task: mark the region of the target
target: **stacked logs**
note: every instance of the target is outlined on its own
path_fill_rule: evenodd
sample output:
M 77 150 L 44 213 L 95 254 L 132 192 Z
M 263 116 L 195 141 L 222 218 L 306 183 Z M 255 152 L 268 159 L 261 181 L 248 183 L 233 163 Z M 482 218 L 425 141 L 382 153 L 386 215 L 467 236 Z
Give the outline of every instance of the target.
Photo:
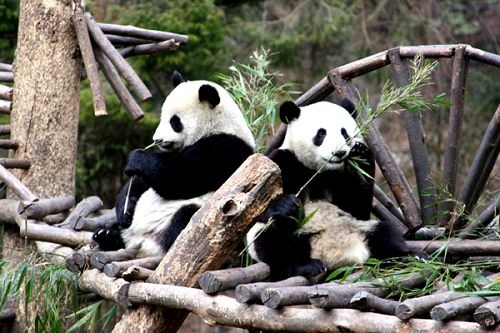
M 187 42 L 187 36 L 183 35 L 160 31 L 143 29 L 131 26 L 123 26 L 112 24 L 97 23 L 89 12 L 85 13 L 81 9 L 76 11 L 73 17 L 73 21 L 86 73 L 90 83 L 95 116 L 107 115 L 103 90 L 99 76 L 98 69 L 100 69 L 124 107 L 135 121 L 142 118 L 144 114 L 141 108 L 127 88 L 122 78 L 127 82 L 139 100 L 143 101 L 151 97 L 151 93 L 130 65 L 126 62 L 125 57 L 171 51 L 175 50 L 182 44 Z

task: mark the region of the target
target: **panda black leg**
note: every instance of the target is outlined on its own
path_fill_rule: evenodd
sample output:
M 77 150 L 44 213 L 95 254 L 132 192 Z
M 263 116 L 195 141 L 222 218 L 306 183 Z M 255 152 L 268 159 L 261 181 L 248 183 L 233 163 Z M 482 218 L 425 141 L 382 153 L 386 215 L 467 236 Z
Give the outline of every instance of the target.
M 377 224 L 375 228 L 368 236 L 368 245 L 372 257 L 379 259 L 386 259 L 388 258 L 405 256 L 411 254 L 406 244 L 406 242 L 402 234 L 395 229 L 386 221 L 382 221 Z
M 201 206 L 194 204 L 190 204 L 182 207 L 176 212 L 172 218 L 170 223 L 167 229 L 162 232 L 160 243 L 164 251 L 167 252 L 181 232 L 187 225 L 194 214 Z

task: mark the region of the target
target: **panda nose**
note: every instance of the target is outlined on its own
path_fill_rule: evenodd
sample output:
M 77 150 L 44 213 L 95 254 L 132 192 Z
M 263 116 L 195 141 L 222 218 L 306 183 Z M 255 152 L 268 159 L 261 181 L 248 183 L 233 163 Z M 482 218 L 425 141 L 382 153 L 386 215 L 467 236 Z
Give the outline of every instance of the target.
M 340 150 L 336 152 L 335 151 L 334 156 L 340 159 L 344 158 L 347 154 L 347 151 L 345 150 Z

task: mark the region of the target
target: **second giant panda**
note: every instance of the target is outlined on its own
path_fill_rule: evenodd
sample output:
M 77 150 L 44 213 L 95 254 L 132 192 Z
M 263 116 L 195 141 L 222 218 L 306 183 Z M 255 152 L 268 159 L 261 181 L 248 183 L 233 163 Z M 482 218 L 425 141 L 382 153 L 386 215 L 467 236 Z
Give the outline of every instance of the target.
M 179 73 L 175 73 L 172 79 L 175 88 L 167 97 L 162 107 L 160 122 L 152 138 L 157 145 L 153 150 L 138 149 L 131 152 L 124 172 L 131 177 L 119 194 L 116 203 L 117 223 L 97 230 L 92 237 L 102 250 L 115 250 L 123 246 L 137 251 L 138 257 L 161 255 L 165 253 L 189 221 L 192 216 L 243 162 L 249 156 L 254 153 L 255 145 L 253 137 L 241 111 L 227 91 L 217 84 L 209 81 L 184 81 Z
M 250 255 L 256 260 L 270 264 L 273 281 L 296 275 L 312 277 L 345 264 L 363 263 L 370 256 L 381 259 L 405 255 L 409 253 L 403 236 L 384 221 L 369 221 L 373 194 L 374 158 L 361 136 L 360 129 L 355 121 L 356 109 L 350 101 L 345 100 L 339 105 L 323 101 L 300 108 L 291 101 L 282 104 L 280 108 L 280 119 L 288 126 L 283 145 L 268 155 L 281 168 L 284 196 L 266 212 L 252 228 L 247 235 L 247 241 L 250 245 Z M 313 212 L 312 218 L 300 229 L 297 221 Z M 362 173 L 346 161 L 354 158 Z

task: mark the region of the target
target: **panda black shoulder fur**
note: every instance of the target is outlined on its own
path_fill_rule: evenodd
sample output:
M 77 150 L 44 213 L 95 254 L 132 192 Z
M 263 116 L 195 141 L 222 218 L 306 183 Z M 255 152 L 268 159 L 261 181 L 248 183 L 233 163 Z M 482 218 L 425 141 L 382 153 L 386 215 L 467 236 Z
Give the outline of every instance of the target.
M 275 220 L 264 232 L 256 237 L 265 224 L 258 221 L 247 235 L 247 241 L 250 245 L 250 255 L 256 260 L 270 264 L 273 281 L 296 275 L 312 277 L 323 272 L 343 265 L 364 262 L 370 256 L 381 259 L 409 254 L 403 236 L 384 222 L 359 220 L 369 220 L 373 195 L 374 158 L 361 137 L 360 130 L 355 121 L 355 106 L 349 101 L 345 100 L 339 105 L 328 102 L 320 102 L 303 107 L 298 107 L 292 102 L 285 102 L 280 108 L 280 119 L 288 125 L 285 138 L 281 147 L 271 152 L 269 156 L 281 168 L 284 196 L 264 214 L 260 221 Z M 317 211 L 300 231 L 296 220 L 304 218 L 299 209 L 299 202 L 303 205 L 306 214 Z M 346 162 L 348 158 L 356 158 L 361 169 L 373 178 L 363 177 Z M 302 191 L 298 199 L 294 195 L 318 172 L 319 172 Z
M 93 238 L 102 250 L 113 250 L 123 246 L 137 250 L 139 256 L 148 256 L 164 254 L 187 224 L 192 216 L 208 199 L 211 193 L 220 187 L 223 183 L 255 149 L 254 139 L 239 108 L 227 91 L 217 84 L 207 81 L 184 81 L 178 72 L 172 78 L 175 88 L 167 97 L 162 107 L 161 119 L 152 139 L 159 145 L 151 151 L 141 149 L 133 150 L 129 156 L 125 171 L 131 178 L 118 195 L 116 204 L 117 220 L 115 225 L 95 231 Z

